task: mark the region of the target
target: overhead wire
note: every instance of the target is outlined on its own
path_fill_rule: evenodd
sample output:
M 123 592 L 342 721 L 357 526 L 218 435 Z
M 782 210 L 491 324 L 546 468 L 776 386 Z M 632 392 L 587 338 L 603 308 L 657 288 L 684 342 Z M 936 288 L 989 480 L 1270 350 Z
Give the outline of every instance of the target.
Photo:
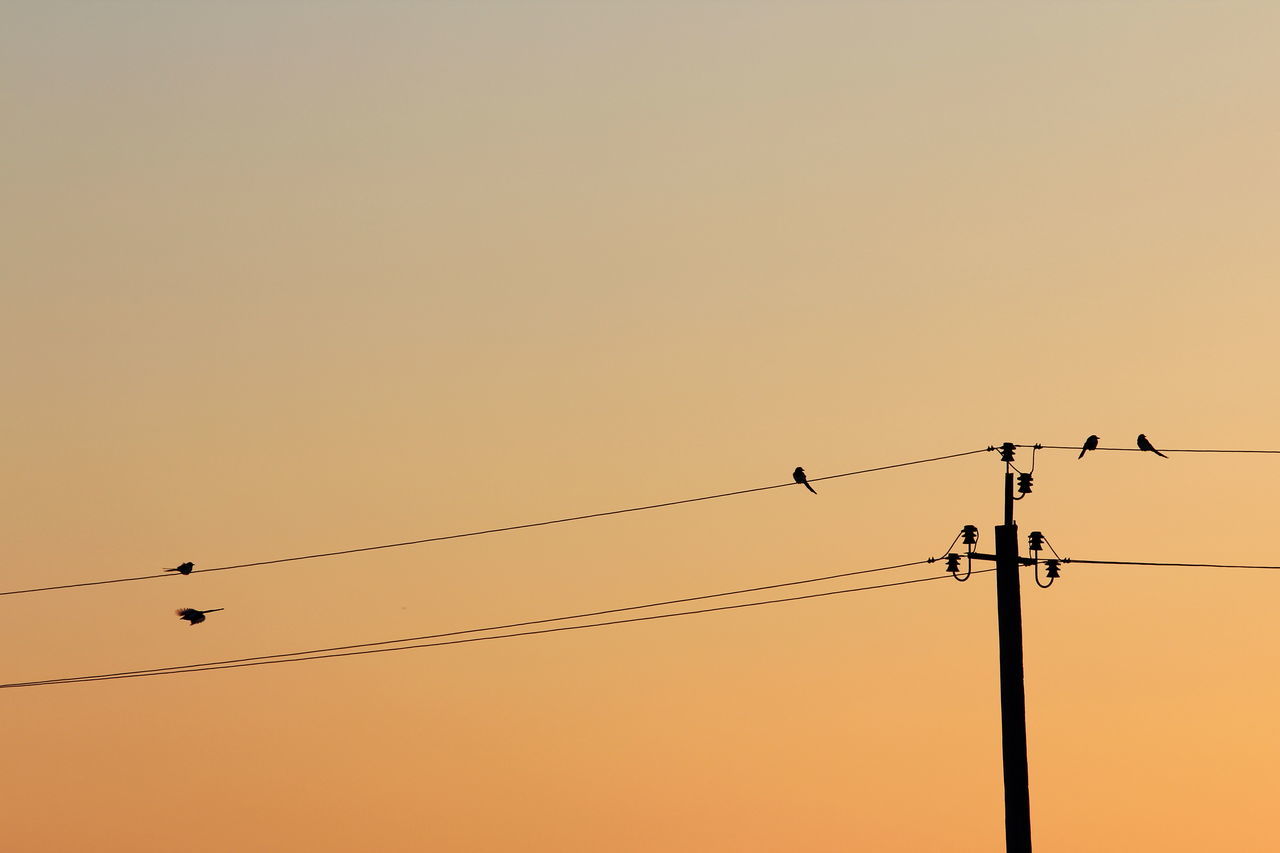
M 1162 453 L 1202 453 L 1225 454 L 1280 454 L 1280 449 L 1221 449 L 1187 448 L 1173 449 L 1160 447 Z M 1080 451 L 1082 445 L 1015 444 L 1014 447 L 1048 450 L 1057 450 Z M 1133 452 L 1147 452 L 1135 447 L 1099 447 L 1089 452 L 1106 451 Z
M 1062 558 L 1061 563 L 1069 564 L 1124 565 L 1135 566 L 1219 568 L 1273 570 L 1280 570 L 1280 565 L 1236 564 L 1221 564 L 1177 562 L 1129 561 L 1107 560 L 1097 560 L 1073 558 Z
M 566 625 L 511 633 L 459 638 L 384 648 L 367 648 L 329 653 L 267 660 L 251 660 L 217 665 L 135 671 L 126 673 L 93 675 L 0 684 L 0 689 L 46 686 L 57 684 L 82 683 L 207 672 L 219 670 L 293 663 L 317 660 L 385 653 L 507 639 L 696 615 L 820 598 L 948 579 L 950 574 L 939 575 L 867 586 L 840 589 L 789 597 L 723 605 L 715 607 L 640 616 L 575 625 Z M 993 572 L 993 568 L 974 571 L 978 573 Z
M 385 641 L 203 663 L 0 684 L 1 689 L 81 683 L 200 672 L 285 663 L 290 663 L 455 645 L 491 640 L 511 639 L 520 637 L 710 613 L 909 585 L 948 578 L 949 574 L 772 599 L 583 624 L 471 637 L 460 636 L 656 607 L 779 588 L 932 563 L 938 559 L 932 557 L 922 560 L 761 586 L 555 617 Z M 1102 560 L 1062 558 L 1061 562 L 1082 564 L 1280 570 L 1280 565 Z M 973 575 L 994 572 L 995 568 L 972 570 Z M 412 645 L 395 645 L 390 648 L 367 648 L 408 642 Z
M 196 574 L 262 566 L 331 557 L 474 537 L 650 510 L 759 492 L 797 485 L 794 481 L 671 501 L 527 523 L 362 547 L 198 569 L 188 574 Z M 991 446 L 978 449 L 818 477 L 808 478 L 811 483 L 953 459 L 992 451 Z M 26 594 L 100 585 L 180 577 L 176 574 L 159 573 L 151 575 L 108 579 L 4 591 L 0 591 L 0 596 Z
M 925 559 L 867 569 L 862 569 L 822 576 L 667 600 L 526 621 L 410 637 L 241 658 L 109 673 L 103 676 L 127 675 L 202 667 L 340 651 L 365 647 L 430 640 L 453 636 L 523 627 L 554 622 L 599 616 L 710 599 L 815 583 L 933 563 L 942 557 L 930 557 Z M 944 554 L 960 539 L 958 534 Z
M 416 636 L 248 657 L 102 674 L 106 676 L 126 675 L 220 665 L 260 660 L 318 654 L 375 646 L 431 640 L 468 634 L 511 629 L 672 605 L 827 581 L 915 566 L 931 564 L 933 558 L 867 569 L 863 569 L 823 576 L 673 599 L 518 622 Z
M 942 557 L 930 557 L 922 560 L 706 594 L 552 617 L 402 638 L 248 657 L 144 669 L 0 684 L 0 689 L 102 681 L 197 672 L 324 659 L 461 644 L 486 640 L 506 639 L 572 630 L 607 626 L 819 598 L 849 593 L 894 587 L 947 578 L 950 574 L 766 600 L 578 625 L 572 625 L 495 635 L 488 633 L 532 626 L 752 593 L 922 565 L 931 564 Z M 1061 558 L 1061 563 L 1280 570 L 1280 565 L 1101 560 Z M 970 571 L 977 574 L 996 571 L 992 568 Z M 486 634 L 478 637 L 464 637 L 468 634 Z M 394 646 L 390 648 L 370 648 L 375 646 Z

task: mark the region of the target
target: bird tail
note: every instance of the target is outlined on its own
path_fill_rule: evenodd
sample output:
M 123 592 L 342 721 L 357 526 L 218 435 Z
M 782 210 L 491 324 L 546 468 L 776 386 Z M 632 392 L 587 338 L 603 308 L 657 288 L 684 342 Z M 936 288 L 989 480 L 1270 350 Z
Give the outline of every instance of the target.
M 807 489 L 812 493 L 816 495 L 817 493 L 815 489 L 805 480 L 804 484 Z
M 1163 458 L 1169 458 L 1162 453 L 1158 450 L 1152 447 L 1152 451 L 1157 455 Z
M 203 611 L 204 613 L 215 612 L 224 610 L 224 608 L 213 608 L 215 609 L 211 609 Z
M 1087 451 L 1084 449 L 1082 449 L 1078 457 L 1078 459 L 1084 458 L 1083 457 Z

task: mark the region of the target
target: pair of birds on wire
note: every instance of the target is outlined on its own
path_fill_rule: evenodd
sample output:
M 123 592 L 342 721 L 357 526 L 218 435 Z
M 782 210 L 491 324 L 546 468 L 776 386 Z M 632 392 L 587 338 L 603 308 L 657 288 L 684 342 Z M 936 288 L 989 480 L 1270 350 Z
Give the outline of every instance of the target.
M 1164 458 L 1169 458 L 1155 448 L 1144 434 L 1138 434 L 1136 443 L 1139 450 L 1153 453 Z M 797 467 L 793 472 L 793 478 L 796 483 L 805 486 L 812 494 L 818 494 L 809 482 L 803 467 Z M 1095 434 L 1088 437 L 1084 442 L 1078 458 L 1082 458 L 1087 452 L 1098 449 L 1100 438 Z
M 1138 434 L 1136 443 L 1139 450 L 1151 452 L 1163 458 L 1169 458 L 1154 447 L 1144 434 Z M 1085 441 L 1079 454 L 1078 459 L 1082 458 L 1088 452 L 1097 449 L 1099 444 L 1099 437 L 1096 435 L 1090 435 Z
M 187 621 L 192 627 L 205 621 L 206 614 L 223 610 L 225 608 L 216 608 L 201 610 L 189 608 L 180 608 L 175 611 L 178 618 Z M 194 562 L 188 561 L 171 568 L 166 568 L 165 572 L 177 572 L 183 575 L 190 575 L 194 569 Z

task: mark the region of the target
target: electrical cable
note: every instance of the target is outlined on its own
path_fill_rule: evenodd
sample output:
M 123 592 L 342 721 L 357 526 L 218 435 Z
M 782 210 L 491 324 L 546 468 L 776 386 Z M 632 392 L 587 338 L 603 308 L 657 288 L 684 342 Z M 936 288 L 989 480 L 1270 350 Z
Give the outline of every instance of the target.
M 118 676 L 206 667 L 260 660 L 311 655 L 375 646 L 431 640 L 468 634 L 511 629 L 562 621 L 599 616 L 769 590 L 792 586 L 816 583 L 859 575 L 929 564 L 932 558 L 868 569 L 864 569 L 824 576 L 714 593 L 546 618 L 410 637 L 240 658 L 102 674 L 94 677 Z
M 1228 564 L 1191 563 L 1183 562 L 1122 561 L 1112 560 L 1095 560 L 1071 558 L 1062 558 L 1061 563 L 1068 564 L 1123 565 L 1138 566 L 1223 568 L 1242 569 L 1280 570 L 1280 565 Z
M 1268 449 L 1192 449 L 1188 448 L 1178 449 L 1162 448 L 1161 453 L 1203 453 L 1226 454 L 1280 454 L 1280 450 Z M 1047 445 L 1015 444 L 1014 447 L 1021 448 L 1036 448 L 1048 450 L 1058 450 L 1081 451 L 1081 445 Z M 1137 452 L 1147 452 L 1135 447 L 1099 447 L 1089 452 L 1104 451 Z
M 370 546 L 214 567 L 194 570 L 188 574 L 196 574 L 285 563 L 424 544 L 566 523 L 717 499 L 797 485 L 794 481 L 691 498 L 515 525 Z M 990 446 L 979 449 L 813 478 L 809 478 L 809 482 L 817 482 L 952 459 L 991 451 Z M 117 583 L 180 577 L 176 574 L 160 573 L 151 575 L 91 581 L 34 588 L 0 591 L 0 596 L 24 594 Z
M 249 661 L 212 666 L 142 671 L 123 674 L 107 674 L 0 684 L 0 689 L 43 686 L 58 684 L 94 682 L 213 671 L 220 670 L 374 654 L 514 638 L 695 615 L 819 598 L 947 579 L 950 575 L 935 576 L 861 587 L 848 588 L 790 597 L 732 604 L 700 609 L 642 616 L 576 625 L 561 626 L 511 633 L 462 638 L 386 648 L 364 649 L 282 659 Z M 993 572 L 993 568 L 981 570 L 975 573 Z

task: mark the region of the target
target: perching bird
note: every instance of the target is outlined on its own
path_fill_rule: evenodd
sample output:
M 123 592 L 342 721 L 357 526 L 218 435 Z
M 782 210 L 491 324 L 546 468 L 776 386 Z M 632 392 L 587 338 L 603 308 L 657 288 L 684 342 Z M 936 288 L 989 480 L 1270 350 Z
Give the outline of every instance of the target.
M 187 621 L 193 626 L 204 621 L 207 613 L 223 610 L 225 608 L 216 608 L 208 610 L 199 610 L 192 608 L 181 608 L 176 610 L 176 614 L 182 619 Z
M 1137 445 L 1140 450 L 1145 451 L 1150 451 L 1163 458 L 1168 458 L 1154 447 L 1144 434 L 1139 434 L 1137 437 Z
M 793 473 L 793 477 L 796 483 L 804 485 L 811 493 L 816 494 L 816 490 L 809 484 L 804 469 L 801 467 L 797 467 Z
M 164 571 L 171 572 L 175 571 L 187 576 L 194 570 L 194 563 L 190 561 L 181 564 L 174 568 L 168 568 Z
M 1078 459 L 1083 458 L 1086 452 L 1098 449 L 1099 439 L 1098 435 L 1090 435 L 1085 441 L 1079 454 Z

